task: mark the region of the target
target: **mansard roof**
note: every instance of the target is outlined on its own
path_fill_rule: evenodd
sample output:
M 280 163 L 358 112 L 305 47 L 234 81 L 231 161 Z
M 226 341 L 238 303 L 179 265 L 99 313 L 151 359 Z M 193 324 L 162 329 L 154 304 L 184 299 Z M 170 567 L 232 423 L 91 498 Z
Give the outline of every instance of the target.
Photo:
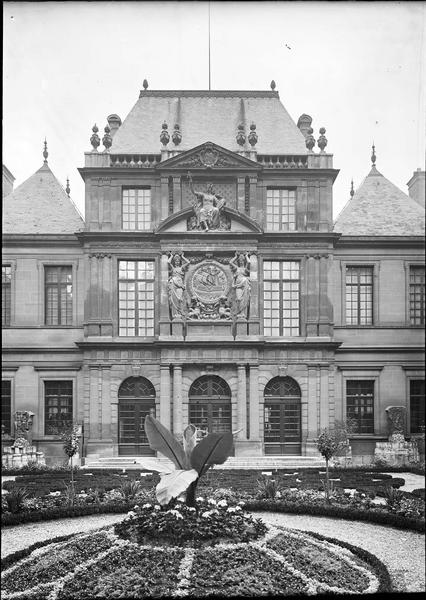
M 84 222 L 77 209 L 45 161 L 42 167 L 7 196 L 3 199 L 3 233 L 8 234 L 71 234 L 84 229 Z
M 369 173 L 353 196 L 345 206 L 335 222 L 334 231 L 351 236 L 372 236 L 376 235 L 385 236 L 411 236 L 424 235 L 425 224 L 424 215 L 424 209 L 379 172 L 373 164 Z
M 243 123 L 246 138 L 250 131 L 250 124 L 255 123 L 258 137 L 256 148 L 258 154 L 306 154 L 305 138 L 282 104 L 277 91 L 162 91 L 142 90 L 138 100 L 114 136 L 111 150 L 111 154 L 158 154 L 161 148 L 160 135 L 163 122 L 167 123 L 169 134 L 171 139 L 175 123 L 179 125 L 182 139 L 177 149 L 188 150 L 209 140 L 232 151 L 250 150 L 248 140 L 244 146 L 238 146 L 236 139 L 237 126 Z M 170 138 L 168 149 L 175 147 Z

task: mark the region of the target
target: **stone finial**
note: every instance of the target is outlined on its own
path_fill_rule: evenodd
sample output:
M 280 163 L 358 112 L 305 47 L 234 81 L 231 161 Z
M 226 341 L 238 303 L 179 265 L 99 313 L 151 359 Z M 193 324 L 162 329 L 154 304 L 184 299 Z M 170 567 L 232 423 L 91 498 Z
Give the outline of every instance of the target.
M 111 137 L 114 137 L 115 134 L 118 130 L 122 123 L 121 118 L 116 114 L 112 114 L 107 117 L 107 122 L 110 128 Z
M 312 118 L 311 116 L 306 114 L 302 114 L 299 118 L 297 124 L 297 126 L 305 137 L 306 138 L 308 131 L 308 130 L 311 126 L 312 122 Z
M 65 190 L 68 196 L 70 196 L 70 189 L 69 180 L 68 176 L 66 182 L 66 186 Z
M 91 128 L 93 133 L 90 139 L 91 144 L 93 149 L 92 152 L 97 152 L 97 149 L 100 144 L 100 139 L 98 135 L 99 130 L 96 124 Z
M 144 90 L 147 90 L 148 86 L 148 82 L 147 79 L 144 79 L 143 82 L 143 86 Z
M 313 130 L 310 126 L 307 130 L 306 138 L 305 140 L 305 144 L 309 152 L 313 152 L 313 148 L 315 145 L 315 139 L 313 135 Z
M 172 140 L 173 142 L 176 146 L 180 144 L 182 139 L 182 135 L 181 133 L 179 124 L 176 123 L 174 126 L 174 131 L 172 135 Z
M 376 167 L 375 166 L 376 161 L 375 146 L 373 141 L 372 150 L 372 154 L 371 156 L 372 166 Z
M 355 192 L 354 191 L 354 183 L 352 178 L 351 181 L 351 185 L 350 194 L 351 198 L 353 197 Z
M 170 136 L 167 130 L 168 128 L 168 126 L 166 122 L 163 122 L 162 126 L 162 130 L 160 134 L 160 139 L 161 143 L 165 146 L 169 143 L 170 139 Z
M 322 126 L 319 130 L 320 135 L 317 141 L 318 146 L 320 149 L 321 153 L 324 153 L 324 150 L 327 145 L 328 141 L 324 134 L 326 133 L 326 129 Z
M 47 160 L 48 157 L 47 144 L 46 138 L 45 137 L 44 144 L 43 156 L 44 158 L 44 164 L 47 164 L 48 161 Z
M 276 87 L 276 84 L 274 80 L 272 80 L 270 84 L 271 91 L 272 90 L 274 91 Z
M 105 148 L 105 152 L 108 152 L 112 144 L 112 137 L 110 134 L 110 128 L 107 124 L 104 129 L 105 134 L 104 135 L 102 139 L 102 142 Z
M 245 144 L 246 140 L 246 136 L 244 130 L 244 126 L 241 122 L 241 124 L 239 124 L 237 128 L 236 139 L 237 143 L 241 146 L 243 146 Z
M 258 136 L 256 131 L 256 127 L 255 123 L 251 123 L 250 127 L 250 131 L 248 136 L 248 140 L 251 146 L 254 148 L 258 140 Z

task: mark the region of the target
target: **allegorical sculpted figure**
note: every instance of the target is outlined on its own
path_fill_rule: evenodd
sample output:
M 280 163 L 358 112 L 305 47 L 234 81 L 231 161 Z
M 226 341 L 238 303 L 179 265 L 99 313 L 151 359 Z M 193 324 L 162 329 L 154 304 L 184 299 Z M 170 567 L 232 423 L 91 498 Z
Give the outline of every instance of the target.
M 250 262 L 248 253 L 239 253 L 236 251 L 234 257 L 230 260 L 229 264 L 233 274 L 233 282 L 232 287 L 235 291 L 235 305 L 237 318 L 246 318 L 250 297 L 250 288 L 251 284 L 250 279 Z
M 169 255 L 168 262 L 170 270 L 170 274 L 168 282 L 168 286 L 169 304 L 172 318 L 176 318 L 183 317 L 185 306 L 185 273 L 190 263 L 191 262 L 184 257 L 183 253 L 170 253 Z
M 205 231 L 220 228 L 220 213 L 226 201 L 223 197 L 215 193 L 211 183 L 207 184 L 207 191 L 205 192 L 194 190 L 192 176 L 188 174 L 190 189 L 196 199 L 193 203 L 194 212 L 197 219 L 197 227 Z

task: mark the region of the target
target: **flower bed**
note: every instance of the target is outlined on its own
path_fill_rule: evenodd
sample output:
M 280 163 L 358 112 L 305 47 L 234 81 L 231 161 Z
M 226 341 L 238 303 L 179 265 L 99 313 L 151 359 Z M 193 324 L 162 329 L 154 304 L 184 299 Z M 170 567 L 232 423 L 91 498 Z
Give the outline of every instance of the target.
M 154 543 L 143 545 L 119 537 L 110 529 L 73 536 L 62 542 L 52 540 L 43 546 L 29 552 L 27 556 L 16 561 L 2 561 L 2 600 L 30 598 L 34 600 L 84 600 L 96 597 L 106 598 L 179 597 L 186 595 L 198 597 L 217 595 L 228 597 L 241 596 L 276 596 L 302 594 L 338 594 L 392 592 L 389 574 L 384 566 L 377 558 L 362 550 L 330 538 L 283 528 L 270 527 L 264 536 L 253 542 L 223 543 L 208 547 L 193 547 L 159 546 Z
M 148 543 L 153 540 L 158 544 L 173 544 L 177 546 L 216 544 L 223 541 L 246 542 L 257 538 L 265 533 L 266 527 L 260 519 L 254 519 L 243 511 L 244 502 L 228 504 L 227 500 L 223 499 L 217 501 L 211 497 L 208 501 L 200 496 L 197 500 L 197 508 L 189 507 L 180 499 L 174 503 L 174 507 L 167 507 L 167 510 L 161 509 L 160 505 L 147 503 L 140 507 L 136 506 L 123 521 L 115 526 L 115 531 L 121 538 L 142 544 Z

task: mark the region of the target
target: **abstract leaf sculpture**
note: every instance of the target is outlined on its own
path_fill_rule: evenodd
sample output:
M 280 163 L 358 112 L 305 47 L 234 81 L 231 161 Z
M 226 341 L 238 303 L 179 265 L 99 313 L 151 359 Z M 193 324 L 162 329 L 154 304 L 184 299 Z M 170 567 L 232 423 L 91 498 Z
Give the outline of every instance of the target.
M 186 491 L 186 505 L 195 507 L 195 491 L 200 477 L 205 474 L 212 465 L 224 463 L 233 451 L 233 434 L 229 432 L 224 434 L 214 433 L 209 434 L 197 444 L 196 439 L 196 427 L 190 423 L 183 433 L 183 447 L 173 436 L 158 420 L 148 414 L 145 419 L 145 430 L 151 449 L 160 452 L 172 461 L 175 466 L 175 470 L 166 469 L 157 459 L 149 459 L 149 468 L 160 472 L 160 481 L 156 488 L 157 501 L 163 506 L 167 504 L 182 493 Z

